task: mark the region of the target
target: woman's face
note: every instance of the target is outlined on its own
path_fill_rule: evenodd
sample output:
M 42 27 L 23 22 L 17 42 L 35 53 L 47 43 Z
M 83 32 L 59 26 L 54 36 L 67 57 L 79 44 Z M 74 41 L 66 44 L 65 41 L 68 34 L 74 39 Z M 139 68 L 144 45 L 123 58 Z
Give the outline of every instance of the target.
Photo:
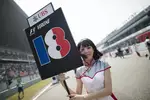
M 86 56 L 86 59 L 84 60 L 92 60 L 93 58 L 94 51 L 92 47 L 92 46 L 83 47 L 81 44 L 80 51 L 81 54 Z

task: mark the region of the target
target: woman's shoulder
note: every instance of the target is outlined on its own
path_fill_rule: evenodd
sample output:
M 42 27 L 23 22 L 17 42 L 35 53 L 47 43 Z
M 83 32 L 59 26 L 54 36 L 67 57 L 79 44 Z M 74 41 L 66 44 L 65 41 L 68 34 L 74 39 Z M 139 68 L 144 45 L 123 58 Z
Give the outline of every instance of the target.
M 81 73 L 85 71 L 86 69 L 86 67 L 84 66 L 82 66 L 80 67 L 75 70 L 79 73 Z
M 101 64 L 106 63 L 108 62 L 104 59 L 104 58 L 100 58 L 96 61 L 99 63 L 103 63 Z
M 99 66 L 101 70 L 106 70 L 104 69 L 110 68 L 110 66 L 106 60 L 104 59 L 98 59 L 97 64 L 98 62 L 98 66 Z
M 82 66 L 76 69 L 76 78 L 79 79 L 81 78 L 82 74 L 86 71 L 86 67 L 84 66 Z

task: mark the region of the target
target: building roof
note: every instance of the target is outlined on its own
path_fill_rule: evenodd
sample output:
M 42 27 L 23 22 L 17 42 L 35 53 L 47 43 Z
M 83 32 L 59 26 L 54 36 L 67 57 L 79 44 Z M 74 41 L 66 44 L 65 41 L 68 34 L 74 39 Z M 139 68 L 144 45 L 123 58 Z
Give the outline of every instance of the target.
M 136 22 L 142 18 L 147 15 L 147 14 L 150 10 L 150 6 L 149 6 L 143 10 L 138 14 L 135 16 L 129 21 L 125 24 L 119 29 L 113 31 L 104 38 L 101 42 L 97 44 L 97 48 L 98 47 L 109 40 L 110 39 L 112 38 L 112 40 L 113 39 L 118 38 L 116 36 L 118 35 L 119 36 L 122 31 L 123 31 L 132 25 L 136 23 L 134 22 Z M 116 37 L 114 38 L 111 37 Z

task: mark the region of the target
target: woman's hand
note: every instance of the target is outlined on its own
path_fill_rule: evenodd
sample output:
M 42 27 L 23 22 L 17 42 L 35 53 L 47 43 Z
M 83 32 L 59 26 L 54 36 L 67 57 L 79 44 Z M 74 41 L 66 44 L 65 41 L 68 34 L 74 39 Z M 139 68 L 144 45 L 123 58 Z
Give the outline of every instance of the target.
M 68 96 L 71 97 L 69 100 L 86 100 L 85 96 L 84 95 L 72 94 Z
M 66 74 L 62 73 L 58 75 L 58 80 L 59 78 L 60 82 L 64 81 L 66 78 L 65 79 L 65 75 Z

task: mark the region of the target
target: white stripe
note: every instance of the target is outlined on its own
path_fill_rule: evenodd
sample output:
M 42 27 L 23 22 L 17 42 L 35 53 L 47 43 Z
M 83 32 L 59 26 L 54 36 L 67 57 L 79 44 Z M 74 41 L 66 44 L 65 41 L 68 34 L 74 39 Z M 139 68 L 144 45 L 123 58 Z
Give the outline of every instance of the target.
M 39 91 L 41 92 L 32 99 L 33 100 L 35 100 L 43 94 L 52 84 L 49 84 L 49 85 L 45 87 L 42 91 Z
M 56 48 L 58 45 L 56 41 L 56 40 L 53 39 L 54 34 L 53 34 L 52 30 L 50 30 L 46 33 L 45 37 L 45 41 L 46 43 L 49 47 L 48 48 L 48 52 L 51 57 L 55 59 L 59 59 L 62 58 L 60 51 L 57 51 Z

